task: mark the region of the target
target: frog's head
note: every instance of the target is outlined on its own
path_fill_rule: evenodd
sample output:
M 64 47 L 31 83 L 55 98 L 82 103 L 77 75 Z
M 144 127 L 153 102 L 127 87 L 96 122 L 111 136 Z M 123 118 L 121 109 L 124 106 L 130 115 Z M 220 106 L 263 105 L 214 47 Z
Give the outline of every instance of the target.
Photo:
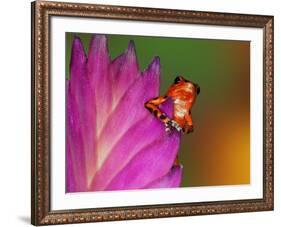
M 178 87 L 185 90 L 187 92 L 193 93 L 192 94 L 193 96 L 197 96 L 200 92 L 200 88 L 198 84 L 196 84 L 189 80 L 187 80 L 182 76 L 177 76 L 174 81 L 174 84 Z

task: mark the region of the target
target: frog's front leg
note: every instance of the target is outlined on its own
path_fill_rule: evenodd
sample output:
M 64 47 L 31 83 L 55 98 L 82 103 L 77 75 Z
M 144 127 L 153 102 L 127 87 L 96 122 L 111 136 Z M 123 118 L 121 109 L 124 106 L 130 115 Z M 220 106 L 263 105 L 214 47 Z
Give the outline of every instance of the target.
M 175 121 L 171 119 L 164 113 L 160 110 L 158 106 L 165 102 L 167 100 L 168 96 L 160 96 L 150 100 L 145 103 L 145 107 L 152 113 L 153 113 L 155 117 L 157 117 L 160 121 L 164 123 L 166 128 L 166 131 L 170 131 L 170 128 L 175 128 L 179 131 L 181 131 L 182 130 L 178 123 Z
M 154 98 L 150 100 L 145 103 L 145 108 L 147 109 L 156 117 L 161 121 L 166 124 L 170 121 L 169 117 L 164 113 L 160 110 L 158 106 L 166 101 L 168 97 L 166 96 L 160 96 L 155 98 Z

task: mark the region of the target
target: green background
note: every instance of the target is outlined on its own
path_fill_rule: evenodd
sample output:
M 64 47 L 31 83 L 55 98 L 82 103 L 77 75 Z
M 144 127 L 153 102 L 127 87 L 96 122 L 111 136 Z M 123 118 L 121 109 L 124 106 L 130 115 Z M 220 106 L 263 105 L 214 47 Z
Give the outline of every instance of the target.
M 164 94 L 172 83 L 177 75 L 182 75 L 187 79 L 200 85 L 201 91 L 193 108 L 192 113 L 195 129 L 193 133 L 182 136 L 179 158 L 184 167 L 182 186 L 203 186 L 237 184 L 250 184 L 250 178 L 250 56 L 250 42 L 242 41 L 195 39 L 115 35 L 108 35 L 109 50 L 112 59 L 124 52 L 130 40 L 134 41 L 140 68 L 144 70 L 155 56 L 159 56 L 161 64 L 161 87 L 160 94 Z M 69 77 L 69 65 L 72 41 L 75 34 L 82 39 L 86 53 L 87 52 L 92 34 L 66 33 L 66 77 Z

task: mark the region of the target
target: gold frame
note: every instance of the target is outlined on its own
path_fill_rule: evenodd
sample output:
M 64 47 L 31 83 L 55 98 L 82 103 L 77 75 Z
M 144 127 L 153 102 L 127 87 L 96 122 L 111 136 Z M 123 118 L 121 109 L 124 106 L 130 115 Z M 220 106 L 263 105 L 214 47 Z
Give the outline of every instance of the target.
M 273 73 L 274 69 L 273 62 L 273 26 L 274 20 L 273 16 L 250 15 L 210 12 L 174 10 L 167 9 L 145 8 L 102 5 L 36 1 L 32 5 L 32 126 L 32 203 L 31 216 L 32 224 L 37 225 L 76 223 L 154 218 L 199 215 L 242 212 L 273 210 L 273 141 L 274 137 L 273 122 Z M 179 23 L 213 25 L 248 27 L 255 27 L 263 29 L 264 42 L 263 47 L 264 55 L 263 59 L 264 69 L 263 81 L 264 91 L 263 98 L 264 108 L 263 123 L 264 127 L 263 138 L 263 199 L 211 202 L 187 203 L 141 206 L 99 208 L 72 210 L 50 211 L 50 119 L 50 76 L 49 72 L 50 52 L 49 48 L 50 16 L 90 17 L 130 20 L 168 22 Z

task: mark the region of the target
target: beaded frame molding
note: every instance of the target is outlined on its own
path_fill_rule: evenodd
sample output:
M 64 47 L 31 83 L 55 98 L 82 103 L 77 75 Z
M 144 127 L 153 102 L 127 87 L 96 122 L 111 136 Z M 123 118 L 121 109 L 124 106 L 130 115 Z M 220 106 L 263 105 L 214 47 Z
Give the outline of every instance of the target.
M 273 143 L 274 139 L 273 120 L 273 96 L 274 92 L 273 81 L 273 73 L 274 69 L 273 62 L 273 28 L 274 20 L 273 16 L 251 15 L 210 12 L 175 10 L 166 9 L 144 8 L 104 5 L 84 4 L 41 1 L 36 1 L 31 3 L 32 15 L 32 124 L 32 182 L 31 221 L 33 225 L 63 224 L 137 219 L 216 214 L 273 210 Z M 54 16 L 101 18 L 146 21 L 171 22 L 176 23 L 196 24 L 262 28 L 263 36 L 263 131 L 263 199 L 258 199 L 208 202 L 187 203 L 141 206 L 97 208 L 87 209 L 51 211 L 50 206 L 50 126 L 51 117 L 50 112 L 50 54 L 49 36 L 50 32 L 50 19 Z

